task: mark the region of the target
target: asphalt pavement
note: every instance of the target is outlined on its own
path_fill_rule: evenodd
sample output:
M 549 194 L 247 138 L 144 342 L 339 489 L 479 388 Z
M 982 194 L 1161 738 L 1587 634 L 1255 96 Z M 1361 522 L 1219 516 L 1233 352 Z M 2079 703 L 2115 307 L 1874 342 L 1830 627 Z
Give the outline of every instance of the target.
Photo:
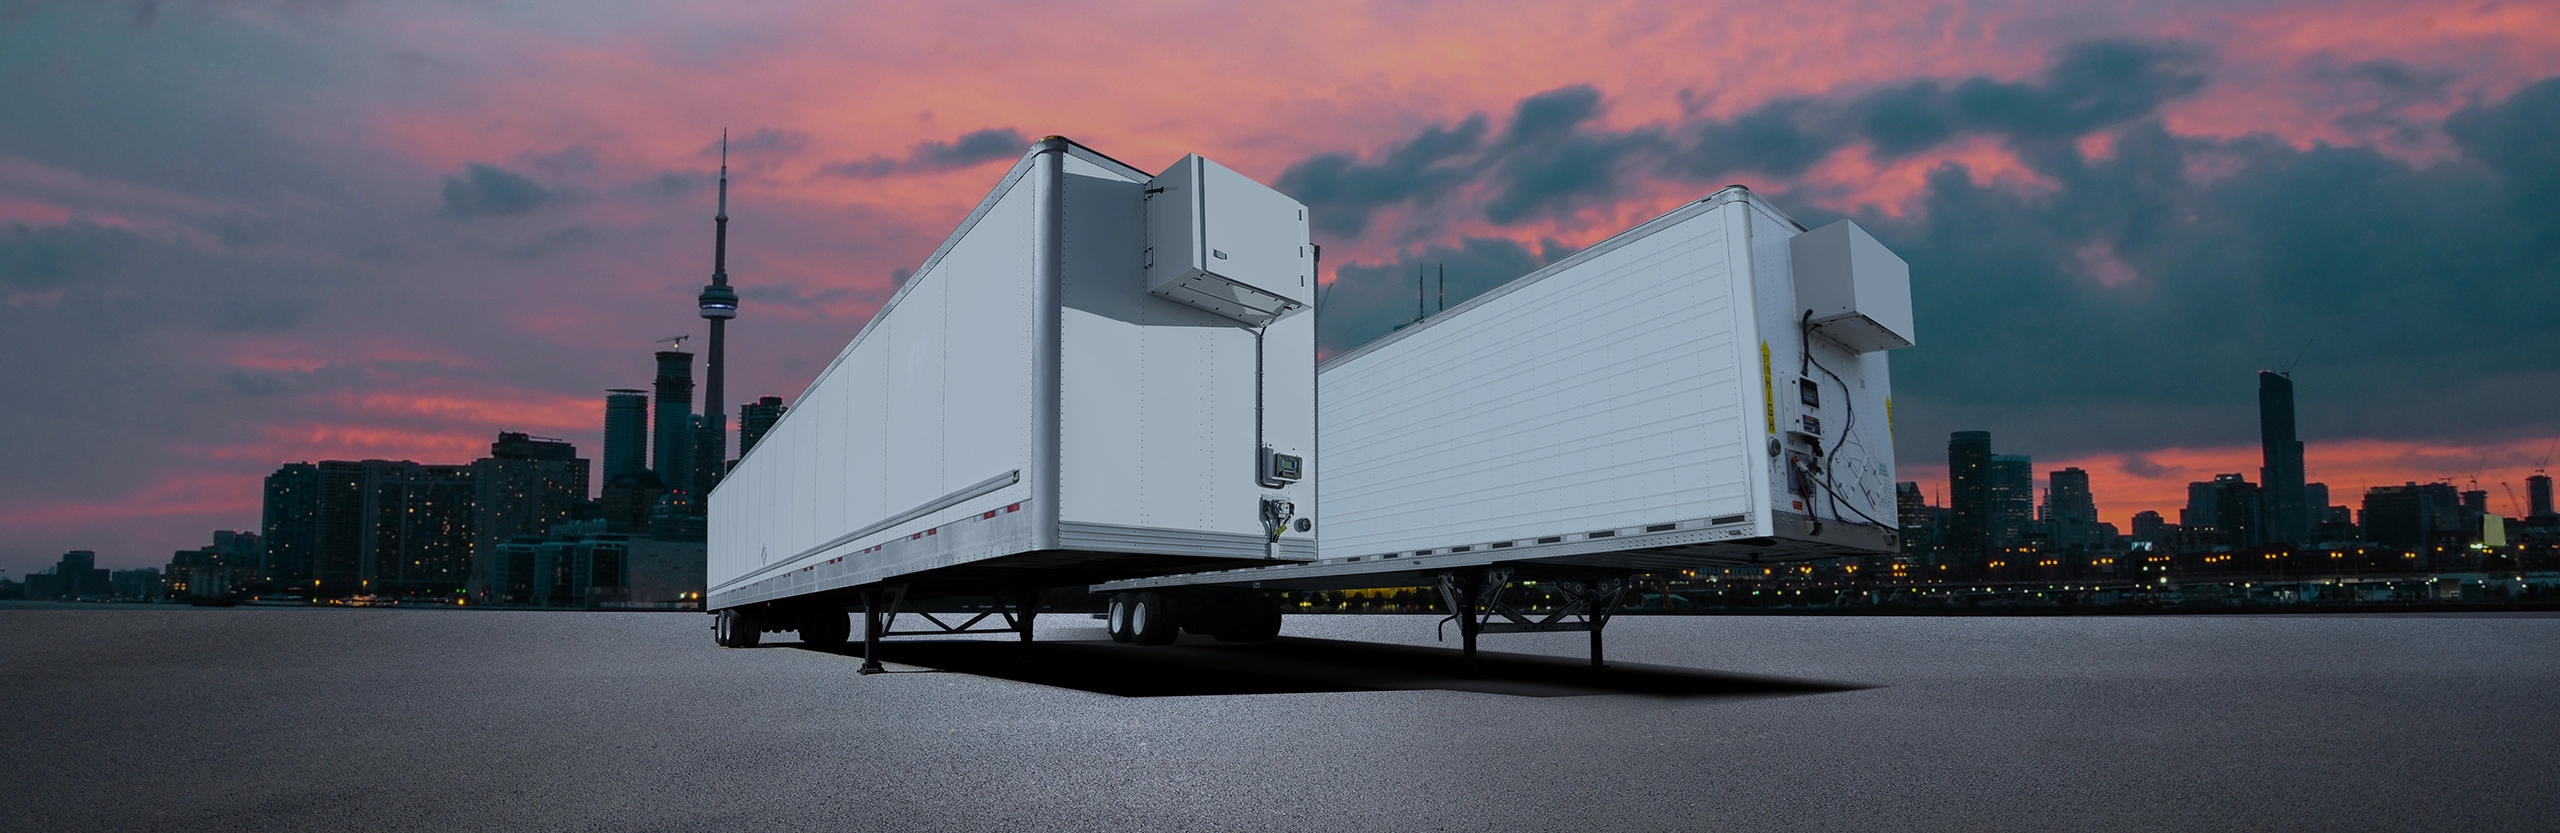
M 1279 644 L 1230 646 L 1192 637 L 1164 649 L 1111 644 L 1087 616 L 1044 616 L 1041 643 L 892 641 L 882 652 L 894 673 L 859 677 L 859 650 L 807 650 L 782 633 L 758 649 L 717 649 L 702 614 L 97 606 L 87 609 L 0 609 L 0 821 L 7 830 L 1525 830 L 2546 830 L 2560 827 L 2560 619 L 2550 616 L 1622 617 L 1609 628 L 1609 669 L 1585 668 L 1582 634 L 1488 635 L 1484 667 L 1465 678 L 1429 616 L 1291 616 Z

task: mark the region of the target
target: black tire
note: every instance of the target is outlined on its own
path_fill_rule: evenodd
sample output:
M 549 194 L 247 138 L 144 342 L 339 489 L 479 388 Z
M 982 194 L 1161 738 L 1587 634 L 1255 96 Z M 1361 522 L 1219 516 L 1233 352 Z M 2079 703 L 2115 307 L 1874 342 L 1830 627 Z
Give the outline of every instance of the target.
M 716 642 L 726 648 L 755 648 L 760 644 L 761 628 L 761 619 L 750 612 L 737 608 L 731 608 L 718 611 L 716 625 Z
M 850 639 L 851 629 L 849 614 L 842 610 L 834 608 L 824 608 L 802 612 L 798 630 L 804 646 L 825 649 L 835 649 L 844 647 Z
M 1129 626 L 1130 610 L 1133 605 L 1132 594 L 1122 593 L 1110 596 L 1107 612 L 1107 628 L 1110 638 L 1117 643 L 1127 643 L 1132 641 L 1133 637 Z
M 1223 614 L 1213 635 L 1220 642 L 1261 643 L 1275 641 L 1281 629 L 1281 615 L 1278 606 L 1270 599 L 1257 596 L 1249 596 L 1233 600 Z
M 1165 595 L 1152 591 L 1144 591 L 1136 594 L 1130 608 L 1130 620 L 1129 629 L 1134 643 L 1141 645 L 1166 645 L 1174 642 L 1178 631 L 1180 618 Z

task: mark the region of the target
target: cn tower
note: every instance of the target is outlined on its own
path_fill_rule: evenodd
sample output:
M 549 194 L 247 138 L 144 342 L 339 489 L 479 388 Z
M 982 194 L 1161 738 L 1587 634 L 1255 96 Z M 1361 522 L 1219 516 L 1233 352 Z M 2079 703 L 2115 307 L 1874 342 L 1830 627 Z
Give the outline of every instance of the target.
M 705 493 L 726 473 L 726 420 L 724 406 L 724 346 L 726 321 L 737 315 L 738 296 L 729 286 L 725 266 L 726 230 L 728 219 L 726 212 L 726 138 L 724 129 L 722 141 L 718 211 L 715 217 L 715 252 L 712 282 L 704 288 L 698 299 L 700 316 L 709 321 L 709 342 L 704 410 L 704 430 L 710 434 L 708 448 L 712 455 L 707 467 L 698 465 L 696 470 L 710 472 L 709 482 L 693 484 L 697 495 Z

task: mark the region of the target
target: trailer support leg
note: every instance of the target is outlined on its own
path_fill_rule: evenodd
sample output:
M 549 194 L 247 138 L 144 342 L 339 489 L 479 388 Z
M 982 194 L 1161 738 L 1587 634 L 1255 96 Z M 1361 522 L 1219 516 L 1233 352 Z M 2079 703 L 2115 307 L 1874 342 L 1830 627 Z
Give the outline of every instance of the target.
M 864 644 L 864 662 L 856 673 L 863 675 L 883 673 L 885 669 L 879 659 L 881 639 L 885 624 L 883 620 L 884 609 L 883 600 L 884 593 L 878 587 L 862 590 L 863 613 L 865 625 Z
M 1589 631 L 1590 655 L 1590 663 L 1593 668 L 1604 668 L 1603 630 L 1601 627 L 1595 626 Z
M 1041 606 L 1042 594 L 1037 590 L 1022 590 L 1015 593 L 1014 602 L 1017 628 L 1021 646 L 1019 661 L 1028 662 L 1034 658 L 1034 641 L 1036 617 Z
M 1440 592 L 1453 617 L 1460 626 L 1461 642 L 1461 677 L 1473 678 L 1477 671 L 1477 645 L 1482 623 L 1477 612 L 1489 577 L 1483 569 L 1440 574 L 1437 581 Z

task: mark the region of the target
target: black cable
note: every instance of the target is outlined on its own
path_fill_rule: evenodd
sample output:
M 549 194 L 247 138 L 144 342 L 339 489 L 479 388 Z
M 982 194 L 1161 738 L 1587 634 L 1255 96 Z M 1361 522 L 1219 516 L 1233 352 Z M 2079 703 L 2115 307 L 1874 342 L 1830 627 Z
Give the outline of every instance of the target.
M 1831 448 L 1823 457 L 1824 466 L 1820 482 L 1830 498 L 1835 520 L 1840 520 L 1839 511 L 1842 506 L 1833 476 L 1838 452 L 1846 445 L 1855 426 L 1854 395 L 1844 380 L 1828 368 L 1812 358 L 1810 348 L 1811 310 L 1807 310 L 1800 321 L 1801 353 L 1805 364 L 1820 370 L 1840 386 L 1844 413 L 1844 421 Z M 1848 510 L 1871 525 L 1884 528 L 1888 526 L 1874 519 L 1852 504 Z

